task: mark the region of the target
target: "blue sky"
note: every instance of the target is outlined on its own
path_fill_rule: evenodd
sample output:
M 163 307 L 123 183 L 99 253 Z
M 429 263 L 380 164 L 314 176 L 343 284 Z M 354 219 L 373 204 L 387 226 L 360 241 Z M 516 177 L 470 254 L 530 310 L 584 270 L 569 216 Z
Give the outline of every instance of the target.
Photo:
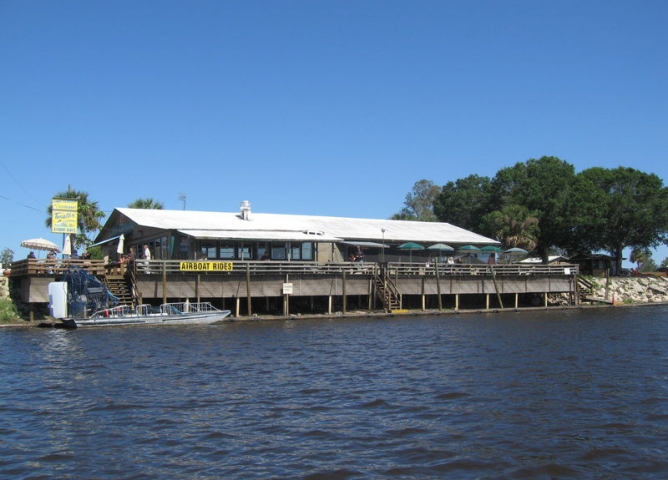
M 26 238 L 41 236 L 62 244 L 62 236 L 50 233 L 43 223 L 52 195 L 69 187 L 85 191 L 106 213 L 147 196 L 174 208 L 193 210 L 237 211 L 242 200 L 250 200 L 254 212 L 386 218 L 399 211 L 416 181 L 426 178 L 439 185 L 473 174 L 493 176 L 499 169 L 545 155 L 557 156 L 581 170 L 591 167 L 630 166 L 668 180 L 668 96 L 668 1 L 482 0 L 396 1 L 390 0 L 140 1 L 60 1 L 0 0 L 0 175 L 2 179 L 0 249 L 11 248 L 19 259 L 29 253 L 18 244 Z M 657 263 L 668 256 L 664 246 L 654 256 Z

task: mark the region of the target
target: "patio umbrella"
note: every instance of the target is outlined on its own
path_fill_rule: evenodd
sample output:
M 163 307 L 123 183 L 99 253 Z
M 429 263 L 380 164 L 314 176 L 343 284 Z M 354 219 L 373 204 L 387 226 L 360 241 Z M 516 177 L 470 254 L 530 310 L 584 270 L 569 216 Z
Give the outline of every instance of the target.
M 122 255 L 124 250 L 124 241 L 125 239 L 124 234 L 120 234 L 122 235 L 120 236 L 117 248 L 117 253 L 120 255 Z
M 429 250 L 435 250 L 439 252 L 439 262 L 440 260 L 441 252 L 452 252 L 456 249 L 446 244 L 441 243 L 437 243 L 426 248 Z
M 517 247 L 513 247 L 515 248 L 511 248 L 504 251 L 504 254 L 508 256 L 509 257 L 516 257 L 523 256 L 528 254 L 528 251 Z
M 471 245 L 466 245 L 458 248 L 457 251 L 461 253 L 465 253 L 468 258 L 468 262 L 471 263 L 470 253 L 471 255 L 471 253 L 475 254 L 480 253 L 483 251 L 481 249 L 475 246 Z
M 489 265 L 495 263 L 496 259 L 496 253 L 502 253 L 503 251 L 500 247 L 494 246 L 482 246 L 481 251 L 485 253 L 489 253 L 488 261 Z
M 409 261 L 412 262 L 412 251 L 415 250 L 424 250 L 424 248 L 422 245 L 412 242 L 408 242 L 398 246 L 399 251 L 400 250 L 408 250 L 409 252 Z
M 57 245 L 50 241 L 43 238 L 37 238 L 33 239 L 26 240 L 20 243 L 20 246 L 28 249 L 35 250 L 40 250 L 49 251 L 54 250 L 58 252 L 60 251 Z
M 63 252 L 62 252 L 64 256 L 70 256 L 72 252 L 72 248 L 71 237 L 68 233 L 67 235 L 66 233 L 64 241 Z
M 459 252 L 470 253 L 479 253 L 483 250 L 475 246 L 471 245 L 464 245 L 466 246 L 459 247 L 458 250 Z

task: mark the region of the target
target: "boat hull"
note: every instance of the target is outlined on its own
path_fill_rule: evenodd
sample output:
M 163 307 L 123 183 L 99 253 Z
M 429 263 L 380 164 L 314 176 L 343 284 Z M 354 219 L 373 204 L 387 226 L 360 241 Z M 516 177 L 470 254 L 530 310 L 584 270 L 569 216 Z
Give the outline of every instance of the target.
M 73 328 L 97 326 L 122 326 L 145 325 L 204 325 L 211 324 L 222 321 L 231 314 L 231 310 L 214 310 L 189 312 L 151 313 L 144 314 L 132 313 L 120 315 L 111 313 L 107 316 L 106 312 L 113 312 L 113 310 L 106 310 L 101 314 L 96 314 L 88 318 L 66 318 L 60 319 L 66 328 Z

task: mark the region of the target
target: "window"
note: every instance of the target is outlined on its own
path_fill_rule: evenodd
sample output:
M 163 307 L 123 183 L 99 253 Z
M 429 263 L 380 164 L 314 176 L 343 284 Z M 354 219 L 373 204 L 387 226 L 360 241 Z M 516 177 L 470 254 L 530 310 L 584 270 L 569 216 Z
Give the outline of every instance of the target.
M 228 259 L 232 260 L 235 259 L 235 247 L 234 243 L 229 243 L 221 242 L 219 252 L 220 252 L 218 258 L 223 259 Z

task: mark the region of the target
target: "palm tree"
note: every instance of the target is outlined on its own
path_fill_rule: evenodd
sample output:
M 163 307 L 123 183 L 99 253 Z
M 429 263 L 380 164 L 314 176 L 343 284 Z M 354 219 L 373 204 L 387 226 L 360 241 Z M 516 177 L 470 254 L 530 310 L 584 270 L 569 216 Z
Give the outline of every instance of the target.
M 147 198 L 143 199 L 140 198 L 128 204 L 128 208 L 141 209 L 164 209 L 164 204 L 155 200 L 151 198 Z
M 651 256 L 650 251 L 646 248 L 636 248 L 631 251 L 630 260 L 631 262 L 636 263 L 638 272 L 639 270 L 640 272 L 642 264 L 646 262 Z
M 486 231 L 502 242 L 507 248 L 518 247 L 530 251 L 536 248 L 539 229 L 539 219 L 524 206 L 513 204 L 505 205 L 500 211 L 495 211 L 485 216 L 483 222 Z
M 77 247 L 89 245 L 90 241 L 85 233 L 100 231 L 101 225 L 100 221 L 107 216 L 103 211 L 99 210 L 98 202 L 89 201 L 87 192 L 73 190 L 72 186 L 68 186 L 68 191 L 56 193 L 53 198 L 73 200 L 77 200 L 77 225 L 79 232 L 75 237 L 72 246 Z M 51 204 L 47 210 L 48 215 L 45 222 L 46 226 L 51 228 L 52 224 L 52 216 L 53 210 Z

